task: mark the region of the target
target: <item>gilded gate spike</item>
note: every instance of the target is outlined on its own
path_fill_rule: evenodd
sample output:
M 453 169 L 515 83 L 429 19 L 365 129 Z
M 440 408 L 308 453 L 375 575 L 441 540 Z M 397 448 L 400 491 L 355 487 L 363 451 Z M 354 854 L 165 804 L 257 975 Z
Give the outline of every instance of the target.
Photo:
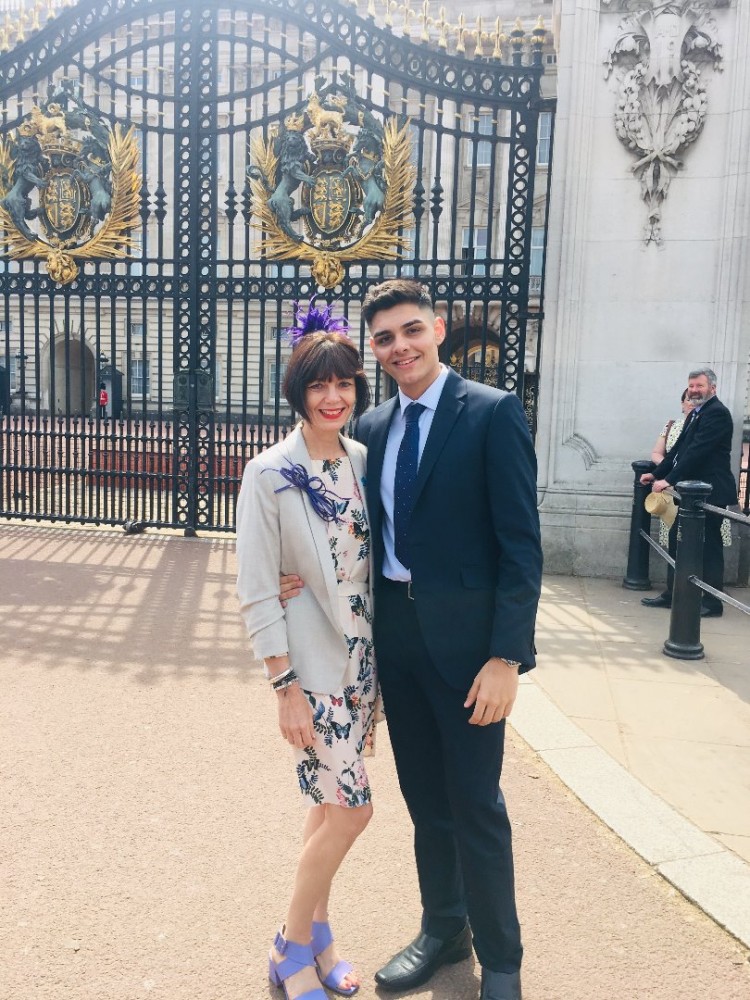
M 495 23 L 495 30 L 493 34 L 494 47 L 492 54 L 492 59 L 502 60 L 502 43 L 507 41 L 507 37 L 502 32 L 502 25 L 501 20 L 498 16 Z
M 369 0 L 367 12 L 367 16 L 374 19 L 376 16 L 375 0 Z
M 478 15 L 476 23 L 476 27 L 472 33 L 475 43 L 475 58 L 480 58 L 484 57 L 484 42 L 488 37 L 483 30 L 483 19 L 481 15 Z
M 405 3 L 401 4 L 398 9 L 401 11 L 403 20 L 402 32 L 404 37 L 411 38 L 411 20 L 416 12 L 411 6 L 411 0 L 405 0 Z
M 385 12 L 384 24 L 388 27 L 393 27 L 393 18 L 392 13 L 398 6 L 398 0 L 384 0 Z
M 446 17 L 446 10 L 444 6 L 441 6 L 438 19 L 431 19 L 431 23 L 439 30 L 438 47 L 445 49 L 448 47 L 448 32 L 451 27 Z
M 543 15 L 540 15 L 535 25 L 531 35 L 531 41 L 534 48 L 541 48 L 544 44 L 547 32 L 544 23 Z
M 511 45 L 516 52 L 520 52 L 524 44 L 525 38 L 525 31 L 520 17 L 518 17 L 514 23 L 514 27 L 510 34 L 510 41 Z
M 428 27 L 432 20 L 429 15 L 429 9 L 430 5 L 429 0 L 423 0 L 422 7 L 422 13 L 420 17 L 422 28 L 420 35 L 420 39 L 423 43 L 427 43 L 430 39 Z
M 465 16 L 463 12 L 459 14 L 458 23 L 455 28 L 457 36 L 456 49 L 456 53 L 465 54 L 465 40 L 466 30 L 465 23 Z

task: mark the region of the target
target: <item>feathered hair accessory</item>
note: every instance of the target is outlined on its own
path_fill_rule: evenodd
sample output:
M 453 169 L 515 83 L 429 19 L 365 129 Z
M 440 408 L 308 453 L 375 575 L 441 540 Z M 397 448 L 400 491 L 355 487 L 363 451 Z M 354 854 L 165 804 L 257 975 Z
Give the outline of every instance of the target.
M 294 301 L 295 315 L 295 324 L 286 330 L 290 338 L 292 347 L 296 346 L 306 335 L 317 332 L 338 333 L 348 336 L 349 323 L 345 317 L 333 317 L 333 305 L 317 307 L 315 303 L 317 296 L 311 296 L 308 307 L 301 305 L 298 301 Z

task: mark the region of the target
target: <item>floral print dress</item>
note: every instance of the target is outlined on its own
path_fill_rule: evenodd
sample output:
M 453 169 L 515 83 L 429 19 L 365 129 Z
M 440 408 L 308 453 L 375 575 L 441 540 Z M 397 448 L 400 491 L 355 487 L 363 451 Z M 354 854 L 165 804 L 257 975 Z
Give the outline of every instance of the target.
M 362 758 L 371 735 L 378 692 L 372 638 L 372 615 L 369 596 L 370 539 L 362 495 L 349 459 L 343 457 L 333 460 L 313 460 L 311 474 L 321 477 L 326 489 L 337 496 L 338 520 L 328 522 L 328 540 L 337 578 L 339 605 L 342 626 L 348 646 L 349 660 L 342 687 L 332 695 L 305 691 L 312 707 L 316 740 L 314 746 L 296 751 L 297 773 L 301 790 L 309 805 L 333 804 L 345 807 L 358 807 L 371 801 L 370 785 Z

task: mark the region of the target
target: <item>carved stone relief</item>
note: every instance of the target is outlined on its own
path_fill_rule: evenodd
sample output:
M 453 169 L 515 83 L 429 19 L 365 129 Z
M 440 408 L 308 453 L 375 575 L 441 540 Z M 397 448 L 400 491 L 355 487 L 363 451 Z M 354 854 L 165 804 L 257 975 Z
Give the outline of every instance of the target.
M 701 72 L 707 65 L 720 72 L 722 66 L 722 54 L 712 10 L 726 5 L 726 0 L 602 0 L 603 4 L 625 12 L 618 26 L 616 39 L 605 59 L 607 80 L 613 73 L 619 82 L 618 102 L 614 118 L 617 137 L 637 158 L 631 169 L 639 180 L 648 215 L 645 230 L 645 243 L 661 243 L 661 210 L 672 180 L 684 164 L 680 157 L 699 136 L 705 124 L 708 103 L 707 88 Z

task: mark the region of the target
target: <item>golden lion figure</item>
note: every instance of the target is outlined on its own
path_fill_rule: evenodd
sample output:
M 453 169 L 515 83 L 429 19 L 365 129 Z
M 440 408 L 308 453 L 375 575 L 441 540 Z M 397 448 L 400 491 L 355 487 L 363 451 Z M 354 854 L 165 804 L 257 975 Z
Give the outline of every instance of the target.
M 67 134 L 67 128 L 62 107 L 56 103 L 50 103 L 46 115 L 36 104 L 32 107 L 29 120 L 19 127 L 19 133 L 26 135 L 36 135 L 45 137 L 52 133 Z
M 346 104 L 346 98 L 341 95 L 335 95 L 329 98 L 329 102 L 341 110 L 331 110 L 322 106 L 318 95 L 315 91 L 308 100 L 307 113 L 314 126 L 312 135 L 317 138 L 323 138 L 326 133 L 329 138 L 336 138 L 338 132 L 343 128 L 344 114 L 344 108 Z

